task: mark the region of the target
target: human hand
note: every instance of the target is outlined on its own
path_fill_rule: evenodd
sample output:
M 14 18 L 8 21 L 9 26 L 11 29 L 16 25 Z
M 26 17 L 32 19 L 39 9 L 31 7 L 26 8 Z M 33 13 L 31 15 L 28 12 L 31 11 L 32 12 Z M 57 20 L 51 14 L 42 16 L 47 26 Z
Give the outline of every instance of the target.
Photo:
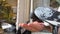
M 44 29 L 44 24 L 42 23 L 40 23 L 36 21 L 35 22 L 26 24 L 23 23 L 19 24 L 19 26 L 28 30 L 34 32 L 40 31 Z

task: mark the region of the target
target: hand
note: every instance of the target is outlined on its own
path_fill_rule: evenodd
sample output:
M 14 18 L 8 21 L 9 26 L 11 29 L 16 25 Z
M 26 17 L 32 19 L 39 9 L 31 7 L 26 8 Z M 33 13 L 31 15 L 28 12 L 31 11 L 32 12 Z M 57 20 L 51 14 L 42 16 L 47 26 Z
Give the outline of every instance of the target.
M 44 24 L 42 23 L 40 23 L 36 21 L 35 22 L 26 24 L 22 23 L 18 25 L 21 26 L 21 27 L 33 32 L 35 32 L 40 31 L 44 29 Z

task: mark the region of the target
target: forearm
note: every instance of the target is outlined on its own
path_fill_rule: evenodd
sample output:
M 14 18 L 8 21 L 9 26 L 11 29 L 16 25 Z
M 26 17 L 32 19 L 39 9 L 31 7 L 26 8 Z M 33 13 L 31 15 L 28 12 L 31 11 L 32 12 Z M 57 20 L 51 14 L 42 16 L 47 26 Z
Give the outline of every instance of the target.
M 52 26 L 47 26 L 49 27 L 45 27 L 44 29 L 50 31 L 48 32 L 52 32 L 53 28 Z M 60 26 L 58 29 L 58 34 L 60 34 Z
M 52 26 L 45 26 L 44 30 L 49 30 L 47 31 L 52 32 Z

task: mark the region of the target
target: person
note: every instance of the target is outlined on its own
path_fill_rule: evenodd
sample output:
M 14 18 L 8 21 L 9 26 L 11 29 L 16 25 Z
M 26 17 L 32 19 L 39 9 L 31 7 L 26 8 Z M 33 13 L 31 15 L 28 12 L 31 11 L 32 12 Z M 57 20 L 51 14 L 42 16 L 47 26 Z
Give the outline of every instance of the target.
M 26 29 L 27 30 L 31 31 L 32 32 L 36 32 L 44 30 L 46 30 L 50 32 L 52 32 L 53 28 L 53 25 L 52 27 L 53 23 L 51 26 L 49 23 L 49 26 L 47 26 L 44 24 L 44 20 L 48 20 L 53 21 L 60 22 L 60 15 L 59 17 L 60 13 L 60 12 L 59 12 L 48 7 L 39 7 L 35 9 L 35 10 L 31 15 L 32 23 L 24 24 L 26 23 L 20 23 L 19 26 L 21 26 L 21 27 Z M 60 27 L 59 29 L 58 33 L 60 31 Z
M 33 22 L 32 23 L 28 23 L 28 24 L 20 23 L 19 26 L 21 26 L 21 27 L 33 32 L 43 31 L 42 30 L 48 30 L 49 32 L 52 32 L 52 29 L 53 27 L 50 24 L 49 26 L 45 26 L 43 20 L 41 20 L 43 17 L 44 19 L 48 19 L 48 20 L 55 20 L 59 22 L 60 20 L 59 16 L 58 18 L 56 17 L 57 15 L 55 16 L 53 14 L 56 14 L 57 12 L 56 12 L 56 9 L 54 13 L 54 10 L 50 8 L 49 7 L 47 8 L 47 7 L 38 7 L 37 9 L 35 9 L 35 11 L 33 12 L 32 19 L 33 19 Z M 52 4 L 56 3 L 54 2 L 50 4 L 51 7 L 56 8 L 56 6 Z M 60 32 L 60 27 L 58 32 Z M 42 16 L 40 17 L 40 16 Z M 58 5 L 57 5 L 58 6 Z M 44 15 L 44 16 L 43 16 Z M 53 15 L 53 16 L 52 15 Z
M 51 9 L 44 7 L 39 7 L 32 13 L 31 17 L 33 20 L 32 21 L 34 22 L 26 24 L 22 23 L 19 24 L 21 27 L 33 32 L 42 31 L 43 30 L 47 30 L 51 32 L 52 32 L 52 26 L 51 25 L 47 26 L 44 25 L 44 23 L 40 18 L 42 18 L 47 19 L 47 18 L 52 16 L 53 11 Z M 37 16 L 38 16 L 38 17 L 37 18 Z M 40 16 L 41 16 L 42 17 L 40 17 Z

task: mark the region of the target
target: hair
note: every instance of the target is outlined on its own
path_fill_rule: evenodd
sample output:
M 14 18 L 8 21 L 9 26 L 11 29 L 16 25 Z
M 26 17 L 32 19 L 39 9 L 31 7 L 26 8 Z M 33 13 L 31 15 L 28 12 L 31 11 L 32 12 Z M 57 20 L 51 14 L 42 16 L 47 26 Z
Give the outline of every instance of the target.
M 44 22 L 38 18 L 34 13 L 34 11 L 31 16 L 31 17 L 33 20 L 33 21 Z

